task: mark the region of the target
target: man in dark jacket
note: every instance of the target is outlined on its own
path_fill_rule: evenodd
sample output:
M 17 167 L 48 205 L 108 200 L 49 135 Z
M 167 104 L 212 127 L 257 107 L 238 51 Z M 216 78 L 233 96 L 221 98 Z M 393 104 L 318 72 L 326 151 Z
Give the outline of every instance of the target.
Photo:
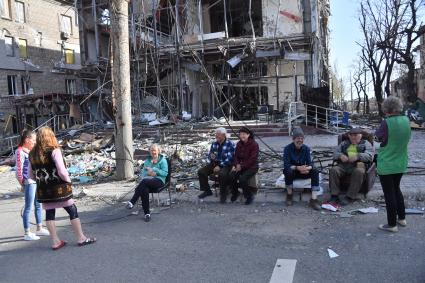
M 362 131 L 358 128 L 353 128 L 348 133 L 348 139 L 341 142 L 334 153 L 333 159 L 338 162 L 338 165 L 331 168 L 329 172 L 329 184 L 331 192 L 331 202 L 340 202 L 341 205 L 346 205 L 352 202 L 356 199 L 366 175 L 366 168 L 365 163 L 371 163 L 373 159 L 374 150 L 372 145 L 366 140 L 362 138 Z M 338 198 L 340 193 L 340 186 L 341 180 L 345 175 L 350 175 L 350 184 L 345 197 Z
M 214 174 L 218 176 L 218 180 L 220 188 L 220 200 L 222 203 L 225 202 L 227 194 L 228 178 L 229 173 L 232 163 L 235 147 L 234 143 L 227 138 L 227 132 L 225 128 L 217 128 L 215 133 L 216 141 L 212 143 L 208 156 L 209 163 L 205 166 L 198 170 L 198 175 L 200 186 L 200 190 L 204 192 L 197 196 L 202 199 L 213 194 L 208 183 L 208 176 L 214 173 Z
M 259 166 L 258 163 L 259 146 L 254 139 L 253 134 L 247 127 L 242 127 L 239 131 L 239 141 L 236 146 L 235 154 L 233 160 L 233 166 L 230 173 L 230 177 L 232 181 L 232 192 L 231 201 L 235 202 L 239 194 L 237 181 L 239 180 L 239 187 L 241 187 L 243 191 L 244 196 L 246 200 L 245 204 L 248 205 L 252 203 L 254 199 L 254 196 L 249 187 L 249 179 L 254 176 L 258 171 Z
M 304 144 L 304 134 L 301 128 L 294 128 L 292 135 L 293 142 L 284 148 L 284 157 L 283 155 L 284 167 L 285 183 L 287 191 L 286 205 L 290 206 L 294 203 L 292 202 L 293 196 L 293 181 L 296 179 L 311 179 L 312 196 L 309 204 L 313 209 L 318 210 L 322 209 L 317 199 L 317 194 L 320 190 L 319 183 L 319 174 L 318 169 L 314 168 L 310 152 L 310 148 Z

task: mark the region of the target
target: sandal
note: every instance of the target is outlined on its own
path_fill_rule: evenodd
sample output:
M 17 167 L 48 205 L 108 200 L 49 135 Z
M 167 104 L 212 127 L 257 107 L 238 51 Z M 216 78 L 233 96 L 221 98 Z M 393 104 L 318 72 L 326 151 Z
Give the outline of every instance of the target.
M 55 251 L 60 249 L 66 245 L 66 242 L 62 240 L 61 240 L 59 245 L 55 246 L 57 247 L 52 247 L 52 251 L 53 249 Z
M 96 242 L 96 238 L 86 238 L 83 242 L 79 243 L 78 242 L 78 246 L 83 246 L 95 243 Z

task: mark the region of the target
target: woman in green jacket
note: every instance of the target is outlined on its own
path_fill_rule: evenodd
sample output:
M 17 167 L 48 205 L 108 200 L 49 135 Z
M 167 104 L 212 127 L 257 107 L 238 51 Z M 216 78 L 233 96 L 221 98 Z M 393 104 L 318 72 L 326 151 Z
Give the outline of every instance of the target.
M 386 117 L 382 122 L 375 134 L 381 144 L 378 154 L 377 169 L 383 191 L 386 204 L 387 216 L 388 224 L 379 225 L 380 229 L 391 232 L 398 232 L 397 222 L 401 226 L 406 226 L 404 198 L 400 188 L 400 183 L 403 173 L 407 171 L 408 157 L 407 149 L 411 134 L 410 123 L 407 117 L 401 114 L 403 106 L 400 100 L 396 97 L 391 96 L 383 102 L 382 107 Z
M 133 196 L 129 202 L 127 202 L 126 207 L 131 210 L 140 196 L 142 201 L 142 205 L 144 212 L 145 216 L 144 218 L 146 222 L 149 222 L 151 218 L 149 204 L 149 193 L 154 193 L 158 191 L 158 189 L 164 186 L 166 178 L 168 174 L 168 164 L 166 158 L 160 154 L 160 148 L 158 144 L 153 144 L 150 148 L 150 155 L 144 163 L 144 167 L 141 172 L 141 176 L 142 180 L 136 188 Z

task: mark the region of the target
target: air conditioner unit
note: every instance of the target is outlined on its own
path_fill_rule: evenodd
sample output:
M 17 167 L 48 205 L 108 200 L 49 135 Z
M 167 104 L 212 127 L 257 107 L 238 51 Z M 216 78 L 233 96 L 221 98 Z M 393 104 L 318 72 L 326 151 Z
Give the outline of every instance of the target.
M 66 40 L 70 38 L 70 34 L 66 32 L 61 32 L 61 34 L 60 35 L 62 40 Z

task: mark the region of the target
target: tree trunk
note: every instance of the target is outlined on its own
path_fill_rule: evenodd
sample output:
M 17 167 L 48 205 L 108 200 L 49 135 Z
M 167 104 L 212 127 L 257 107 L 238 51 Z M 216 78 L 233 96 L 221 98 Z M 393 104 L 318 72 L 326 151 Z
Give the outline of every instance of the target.
M 416 102 L 417 98 L 417 93 L 415 79 L 415 67 L 414 63 L 408 65 L 408 71 L 406 81 L 407 96 L 407 100 L 412 103 Z
M 111 0 L 112 5 L 115 9 L 111 10 L 111 34 L 113 55 L 112 76 L 112 85 L 115 104 L 114 106 L 115 122 L 115 136 L 116 158 L 116 176 L 118 180 L 123 180 L 133 178 L 134 173 L 133 158 L 133 143 L 132 130 L 131 107 L 130 61 L 129 55 L 128 12 L 128 2 L 124 0 Z

